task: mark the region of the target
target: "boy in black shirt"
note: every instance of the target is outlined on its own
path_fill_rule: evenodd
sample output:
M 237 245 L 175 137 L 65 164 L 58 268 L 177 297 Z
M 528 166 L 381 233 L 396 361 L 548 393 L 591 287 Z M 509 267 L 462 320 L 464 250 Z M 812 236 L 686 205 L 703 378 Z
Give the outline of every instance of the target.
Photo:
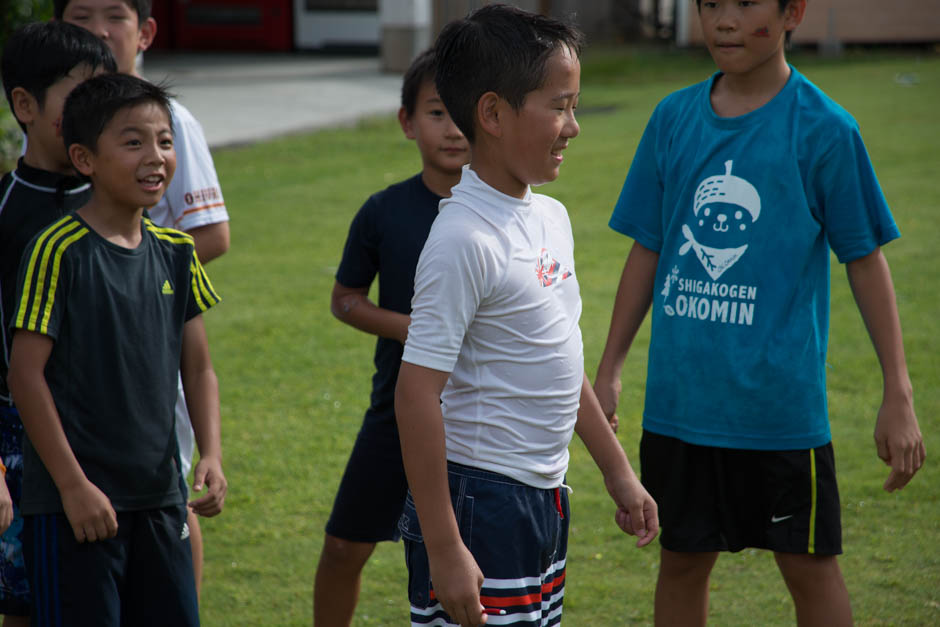
M 358 212 L 351 225 L 332 293 L 331 310 L 338 319 L 364 332 L 377 335 L 371 402 L 345 471 L 326 530 L 314 589 L 314 624 L 328 626 L 350 624 L 357 603 L 361 571 L 378 541 L 397 541 L 400 536 L 397 526 L 407 490 L 393 405 L 394 391 L 410 317 L 415 267 L 442 198 L 450 195 L 450 188 L 459 181 L 462 167 L 470 158 L 466 139 L 450 118 L 434 86 L 435 54 L 429 50 L 416 57 L 403 79 L 399 120 L 406 137 L 415 140 L 422 158 L 422 172 L 371 196 Z M 377 274 L 379 283 L 378 305 L 368 300 L 368 291 Z
M 76 84 L 97 73 L 116 70 L 116 63 L 108 47 L 100 40 L 81 28 L 60 22 L 28 24 L 17 30 L 7 41 L 2 55 L 2 75 L 5 94 L 11 109 L 29 140 L 26 152 L 20 159 L 15 170 L 4 175 L 0 185 L 0 339 L 0 456 L 7 469 L 5 482 L 0 482 L 0 492 L 9 491 L 9 497 L 0 499 L 0 528 L 6 528 L 12 517 L 12 523 L 0 540 L 0 614 L 5 615 L 5 626 L 28 624 L 29 590 L 20 541 L 22 526 L 19 503 L 22 486 L 22 426 L 6 381 L 12 338 L 9 327 L 20 260 L 30 240 L 47 225 L 86 203 L 91 194 L 91 184 L 76 177 L 62 141 L 60 124 L 64 100 Z

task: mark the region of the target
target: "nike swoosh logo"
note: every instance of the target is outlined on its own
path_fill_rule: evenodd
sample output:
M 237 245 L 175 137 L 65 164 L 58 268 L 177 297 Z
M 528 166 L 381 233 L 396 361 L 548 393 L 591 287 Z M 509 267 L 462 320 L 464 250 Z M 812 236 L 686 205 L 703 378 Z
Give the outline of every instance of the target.
M 774 515 L 771 519 L 772 524 L 773 523 L 777 523 L 788 519 L 793 517 L 793 515 L 781 516 L 779 517 Z

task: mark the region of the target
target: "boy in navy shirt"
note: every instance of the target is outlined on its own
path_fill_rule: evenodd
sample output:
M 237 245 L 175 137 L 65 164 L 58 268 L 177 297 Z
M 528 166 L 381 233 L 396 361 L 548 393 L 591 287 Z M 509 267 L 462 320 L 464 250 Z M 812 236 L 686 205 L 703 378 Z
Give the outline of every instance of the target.
M 432 49 L 417 56 L 404 76 L 398 118 L 406 137 L 415 141 L 421 156 L 422 172 L 371 196 L 358 212 L 350 227 L 331 298 L 331 310 L 338 319 L 366 333 L 377 335 L 371 400 L 339 488 L 329 521 L 317 571 L 314 594 L 314 624 L 347 626 L 352 621 L 360 586 L 360 573 L 378 541 L 397 541 L 400 536 L 397 526 L 407 489 L 393 404 L 394 391 L 410 317 L 415 268 L 441 199 L 450 195 L 450 188 L 460 180 L 461 168 L 470 157 L 466 139 L 448 115 L 433 83 L 437 60 Z M 367 292 L 378 274 L 378 304 L 369 301 Z

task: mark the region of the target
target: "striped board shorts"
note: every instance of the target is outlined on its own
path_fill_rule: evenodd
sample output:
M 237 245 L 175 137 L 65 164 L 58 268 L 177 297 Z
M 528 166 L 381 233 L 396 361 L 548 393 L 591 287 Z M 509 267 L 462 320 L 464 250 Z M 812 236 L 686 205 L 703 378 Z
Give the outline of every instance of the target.
M 472 554 L 484 576 L 480 600 L 489 613 L 487 624 L 541 627 L 560 624 L 564 593 L 569 511 L 567 492 L 564 488 L 542 489 L 532 487 L 500 474 L 448 462 L 448 473 L 452 503 L 462 539 Z M 413 499 L 409 491 L 399 526 L 404 542 L 409 578 L 408 592 L 413 626 L 455 626 L 435 597 L 425 548 Z

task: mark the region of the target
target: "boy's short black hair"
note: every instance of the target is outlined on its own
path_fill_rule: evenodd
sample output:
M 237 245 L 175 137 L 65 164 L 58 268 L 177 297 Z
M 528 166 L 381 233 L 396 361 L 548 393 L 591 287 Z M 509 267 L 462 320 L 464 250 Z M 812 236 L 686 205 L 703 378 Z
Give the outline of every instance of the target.
M 9 38 L 4 47 L 1 65 L 3 87 L 7 100 L 13 109 L 12 92 L 17 86 L 23 88 L 36 99 L 40 108 L 44 108 L 46 92 L 49 88 L 67 75 L 77 66 L 86 65 L 94 69 L 103 68 L 109 72 L 117 72 L 116 61 L 107 45 L 97 37 L 83 28 L 59 21 L 29 23 L 17 29 Z M 20 126 L 25 133 L 26 127 L 20 122 Z
M 138 14 L 138 23 L 142 23 L 146 20 L 151 17 L 152 0 L 121 0 Z M 61 20 L 68 4 L 70 0 L 54 0 L 53 5 L 53 13 L 56 20 Z
M 134 76 L 116 73 L 101 75 L 90 79 L 78 85 L 66 99 L 62 121 L 62 134 L 66 148 L 77 143 L 95 152 L 97 148 L 97 141 L 107 125 L 120 110 L 150 103 L 158 105 L 166 112 L 168 119 L 172 120 L 170 110 L 170 95 L 163 87 Z
M 546 61 L 557 49 L 567 47 L 579 58 L 583 42 L 583 34 L 574 26 L 557 20 L 502 4 L 491 4 L 445 26 L 435 43 L 438 65 L 435 77 L 437 90 L 453 121 L 472 144 L 474 140 L 475 109 L 481 96 L 490 90 L 504 99 L 517 111 L 521 108 L 527 94 L 540 88 L 546 80 Z
M 430 48 L 419 54 L 412 62 L 404 76 L 401 91 L 401 105 L 405 110 L 407 115 L 411 117 L 416 109 L 418 93 L 425 82 L 429 80 L 433 83 L 437 65 L 437 57 L 434 49 Z

